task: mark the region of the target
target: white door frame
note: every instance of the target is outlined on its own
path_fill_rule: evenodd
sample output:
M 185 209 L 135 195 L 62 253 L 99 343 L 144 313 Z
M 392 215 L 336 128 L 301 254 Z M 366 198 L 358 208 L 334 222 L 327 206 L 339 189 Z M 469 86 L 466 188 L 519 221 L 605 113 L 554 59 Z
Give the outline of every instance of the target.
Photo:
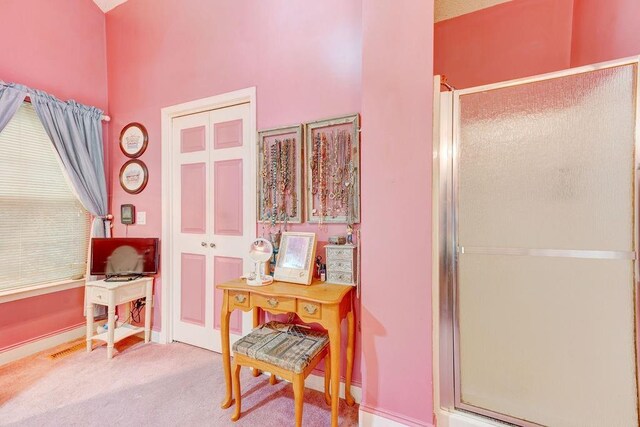
M 159 336 L 159 342 L 165 344 L 173 342 L 172 321 L 172 288 L 171 284 L 172 264 L 172 239 L 171 232 L 172 228 L 171 207 L 171 197 L 173 186 L 171 179 L 172 152 L 171 148 L 172 138 L 172 123 L 174 118 L 183 116 L 245 103 L 250 103 L 250 129 L 248 142 L 251 146 L 250 172 L 252 179 L 247 183 L 249 194 L 256 195 L 256 137 L 257 133 L 256 114 L 256 87 L 250 87 L 235 91 L 167 107 L 161 109 L 162 201 L 162 226 L 161 259 L 161 330 Z M 256 197 L 250 197 L 251 203 L 244 209 L 249 209 L 253 224 L 257 224 L 256 207 Z

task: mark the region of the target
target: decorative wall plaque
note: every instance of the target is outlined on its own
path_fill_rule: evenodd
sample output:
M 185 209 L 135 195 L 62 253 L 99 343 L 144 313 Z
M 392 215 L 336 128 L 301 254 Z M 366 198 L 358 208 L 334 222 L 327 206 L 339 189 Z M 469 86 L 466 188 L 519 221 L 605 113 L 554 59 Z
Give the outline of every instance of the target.
M 136 158 L 143 154 L 147 147 L 148 141 L 148 134 L 146 128 L 140 123 L 133 122 L 125 126 L 120 133 L 119 144 L 122 151 L 127 157 Z
M 120 170 L 119 177 L 122 188 L 128 193 L 135 194 L 139 193 L 146 187 L 148 179 L 148 171 L 146 165 L 141 160 L 133 159 L 125 163 Z

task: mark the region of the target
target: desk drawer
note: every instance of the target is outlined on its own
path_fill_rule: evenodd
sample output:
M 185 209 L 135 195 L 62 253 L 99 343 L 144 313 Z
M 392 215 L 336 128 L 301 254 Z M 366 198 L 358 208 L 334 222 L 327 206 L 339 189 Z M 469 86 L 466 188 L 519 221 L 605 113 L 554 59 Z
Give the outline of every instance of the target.
M 100 287 L 90 286 L 86 288 L 88 293 L 87 297 L 88 301 L 92 303 L 104 305 L 108 305 L 108 290 Z
M 138 283 L 127 286 L 120 287 L 115 290 L 116 296 L 116 300 L 115 304 L 118 305 L 135 300 L 139 298 L 144 298 L 146 295 L 146 282 L 141 282 L 143 283 Z
M 296 312 L 296 299 L 294 298 L 270 296 L 266 296 L 255 294 L 253 294 L 252 297 L 254 305 L 271 310 L 283 312 Z
M 229 291 L 229 304 L 231 307 L 248 308 L 250 307 L 250 297 L 248 292 L 234 291 Z
M 306 319 L 322 319 L 322 305 L 316 302 L 306 301 L 301 299 L 298 303 L 298 308 L 297 313 L 301 316 Z

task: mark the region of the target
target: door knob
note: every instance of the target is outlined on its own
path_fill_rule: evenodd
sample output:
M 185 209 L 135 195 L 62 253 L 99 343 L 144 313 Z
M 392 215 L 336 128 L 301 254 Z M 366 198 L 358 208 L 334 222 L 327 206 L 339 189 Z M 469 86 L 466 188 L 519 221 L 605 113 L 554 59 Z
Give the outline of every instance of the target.
M 214 243 L 210 243 L 210 247 L 213 248 L 217 247 L 216 246 L 216 244 Z
M 204 247 L 208 246 L 207 245 L 207 243 L 205 242 L 201 242 L 201 246 Z

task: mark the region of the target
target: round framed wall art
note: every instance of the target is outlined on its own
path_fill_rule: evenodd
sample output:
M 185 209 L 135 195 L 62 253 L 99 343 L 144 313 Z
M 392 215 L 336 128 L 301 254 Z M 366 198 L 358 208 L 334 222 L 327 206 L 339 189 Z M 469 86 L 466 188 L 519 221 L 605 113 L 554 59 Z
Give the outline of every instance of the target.
M 127 162 L 121 167 L 119 175 L 120 183 L 123 189 L 130 194 L 138 194 L 146 187 L 148 180 L 148 171 L 146 165 L 141 160 L 133 159 Z
M 125 126 L 120 133 L 119 144 L 122 151 L 127 157 L 136 158 L 143 154 L 147 147 L 148 141 L 148 134 L 146 128 L 140 123 L 133 122 Z

